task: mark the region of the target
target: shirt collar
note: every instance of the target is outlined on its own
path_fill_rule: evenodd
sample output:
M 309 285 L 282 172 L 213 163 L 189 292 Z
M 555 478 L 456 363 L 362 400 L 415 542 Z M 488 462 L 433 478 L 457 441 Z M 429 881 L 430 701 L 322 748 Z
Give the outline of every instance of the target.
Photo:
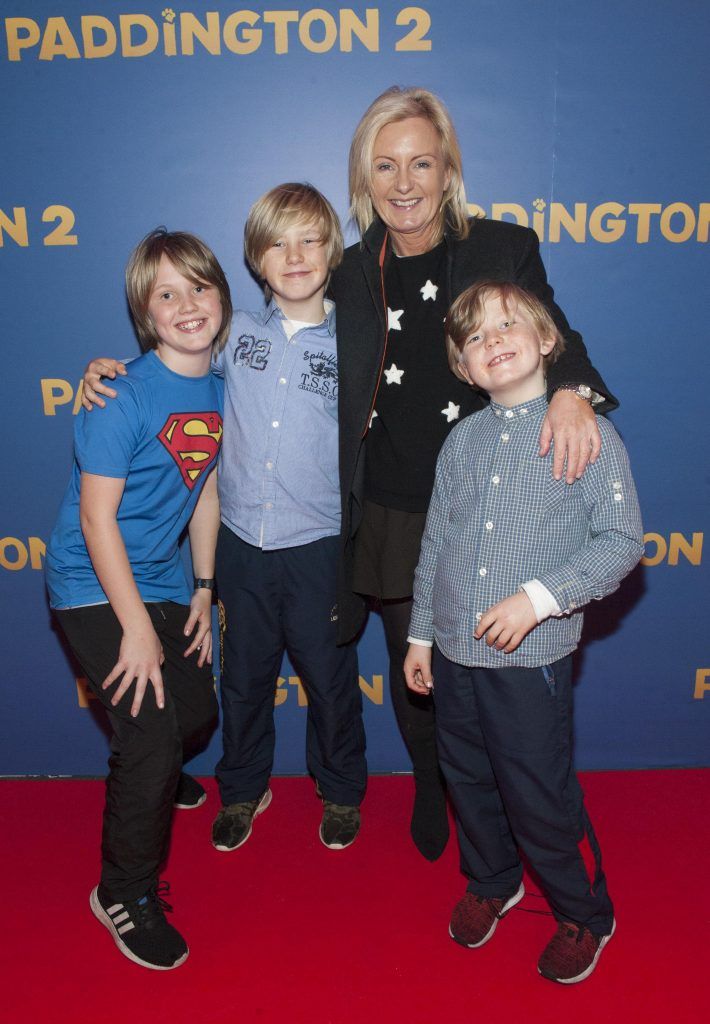
M 533 417 L 540 414 L 546 412 L 548 403 L 546 393 L 534 399 L 512 407 L 508 407 L 491 400 L 489 408 L 492 414 L 498 418 L 508 421 Z
M 314 325 L 314 330 L 318 330 L 325 326 L 331 337 L 335 336 L 336 330 L 336 319 L 335 304 L 331 299 L 324 299 L 325 316 L 323 320 L 320 324 Z M 267 305 L 264 315 L 264 320 L 267 324 L 275 314 L 279 320 L 287 319 L 282 311 L 273 297 Z

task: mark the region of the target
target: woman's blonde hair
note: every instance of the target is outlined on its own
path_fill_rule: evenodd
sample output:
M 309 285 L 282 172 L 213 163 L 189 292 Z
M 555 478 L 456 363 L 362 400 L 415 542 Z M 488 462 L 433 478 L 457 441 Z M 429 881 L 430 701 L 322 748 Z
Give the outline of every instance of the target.
M 159 338 L 148 310 L 151 294 L 155 284 L 161 257 L 165 254 L 178 272 L 196 285 L 207 284 L 216 288 L 221 302 L 222 319 L 219 331 L 213 342 L 213 352 L 220 352 L 228 341 L 232 315 L 232 304 L 229 286 L 222 268 L 210 248 L 196 236 L 185 232 L 168 232 L 163 226 L 147 234 L 130 255 L 125 274 L 127 299 L 141 346 L 145 351 L 157 348 Z
M 410 118 L 424 118 L 432 124 L 440 139 L 444 161 L 451 177 L 442 199 L 439 234 L 443 235 L 445 224 L 449 224 L 458 239 L 467 238 L 469 227 L 460 149 L 453 123 L 445 106 L 434 94 L 422 88 L 393 86 L 380 95 L 370 106 L 357 126 L 350 149 L 349 171 L 350 213 L 362 235 L 374 220 L 376 215 L 371 196 L 372 190 L 373 151 L 377 134 L 387 125 Z
M 459 379 L 466 380 L 460 369 L 461 356 L 468 339 L 483 323 L 485 303 L 492 298 L 499 298 L 502 306 L 507 315 L 512 313 L 515 308 L 521 308 L 527 313 L 537 334 L 540 339 L 555 339 L 554 347 L 543 358 L 545 370 L 554 363 L 565 348 L 565 343 L 548 310 L 536 296 L 511 282 L 481 281 L 467 288 L 452 304 L 446 316 L 445 325 L 445 338 L 449 367 Z
M 267 251 L 287 229 L 299 224 L 316 223 L 325 249 L 328 269 L 331 273 L 342 261 L 344 244 L 339 219 L 329 201 L 309 183 L 284 183 L 270 190 L 254 203 L 250 210 L 245 226 L 244 237 L 245 256 L 252 270 L 262 281 L 267 302 L 272 297 L 271 289 L 263 277 L 263 260 Z

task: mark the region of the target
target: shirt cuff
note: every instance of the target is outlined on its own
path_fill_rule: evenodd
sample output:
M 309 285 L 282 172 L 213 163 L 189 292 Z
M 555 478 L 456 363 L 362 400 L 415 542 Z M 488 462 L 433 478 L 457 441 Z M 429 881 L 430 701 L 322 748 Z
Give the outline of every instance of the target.
M 424 640 L 410 636 L 408 636 L 407 641 L 408 643 L 430 648 L 433 647 L 433 640 Z
M 551 616 L 560 616 L 564 613 L 554 596 L 545 585 L 535 578 L 521 585 L 520 590 L 524 591 L 530 600 L 539 623 Z

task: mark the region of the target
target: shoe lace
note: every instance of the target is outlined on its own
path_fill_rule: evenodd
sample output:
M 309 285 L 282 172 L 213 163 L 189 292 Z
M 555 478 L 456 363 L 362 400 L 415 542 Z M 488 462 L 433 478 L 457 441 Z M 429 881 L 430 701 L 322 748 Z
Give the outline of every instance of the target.
M 140 900 L 135 902 L 137 922 L 140 926 L 148 927 L 163 919 L 166 912 L 172 912 L 173 908 L 164 897 L 170 893 L 170 884 L 164 880 L 152 887 Z

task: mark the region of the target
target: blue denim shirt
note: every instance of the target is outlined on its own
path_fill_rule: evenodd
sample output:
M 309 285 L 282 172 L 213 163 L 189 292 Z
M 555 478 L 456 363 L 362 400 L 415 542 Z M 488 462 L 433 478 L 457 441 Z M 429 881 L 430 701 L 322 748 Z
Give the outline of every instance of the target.
M 536 667 L 558 661 L 576 648 L 582 628 L 582 606 L 614 591 L 643 555 L 642 527 L 638 502 L 625 448 L 614 428 L 600 416 L 598 423 L 602 437 L 602 451 L 596 463 L 589 466 L 582 478 L 569 485 L 552 477 L 552 452 L 542 459 L 538 454 L 539 434 L 547 406 L 545 395 L 510 409 L 492 402 L 488 408 L 465 419 L 450 433 L 438 458 L 436 478 L 415 579 L 410 636 L 435 642 L 448 659 L 466 666 L 497 667 Z M 552 594 L 564 614 L 548 618 L 530 632 L 515 651 L 508 655 L 473 637 L 479 619 L 488 608 L 519 590 L 521 584 L 536 577 Z
M 223 448 L 217 472 L 222 522 L 244 541 L 268 551 L 297 546 L 340 533 L 337 403 L 338 388 L 334 306 L 329 302 L 323 323 L 298 330 L 289 341 L 283 327 L 284 315 L 274 301 L 257 313 L 236 312 L 228 343 L 215 368 L 225 379 Z

